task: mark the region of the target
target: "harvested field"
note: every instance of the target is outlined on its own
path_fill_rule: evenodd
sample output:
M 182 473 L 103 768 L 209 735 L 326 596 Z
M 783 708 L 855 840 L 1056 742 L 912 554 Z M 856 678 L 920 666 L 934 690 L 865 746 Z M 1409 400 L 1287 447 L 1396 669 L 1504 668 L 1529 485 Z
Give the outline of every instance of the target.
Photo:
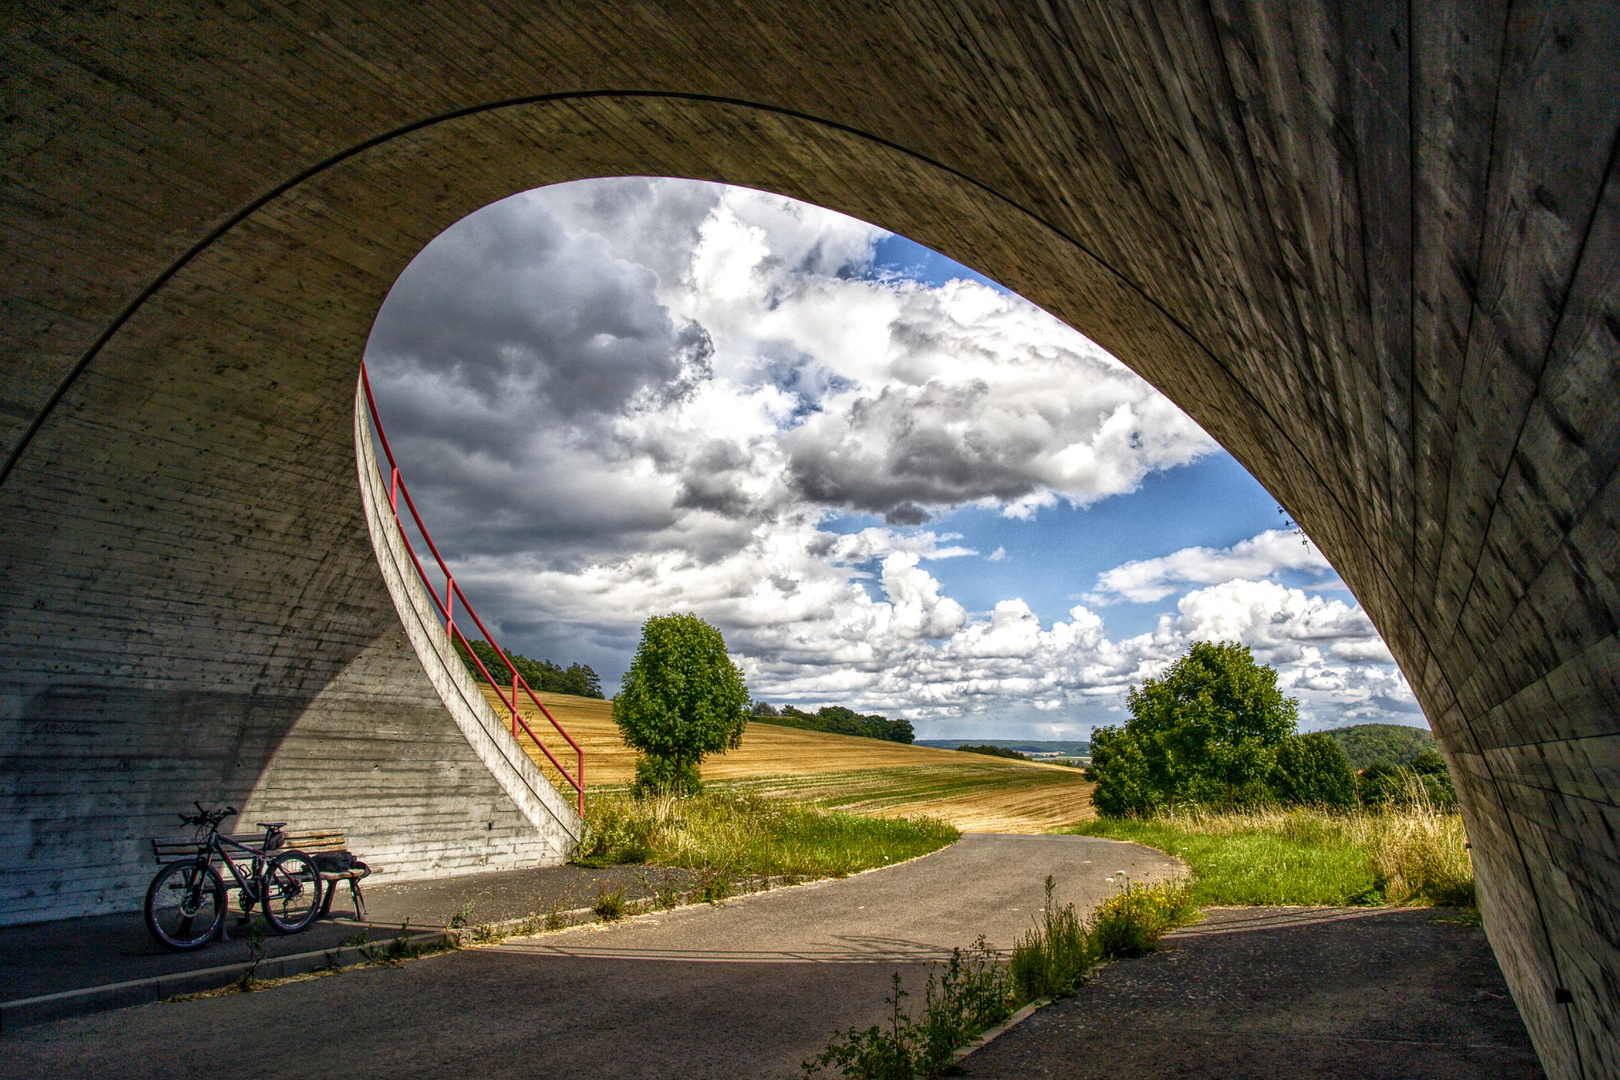
M 883 816 L 931 815 L 968 832 L 1038 833 L 1094 818 L 1089 797 L 1093 786 L 1070 767 L 967 754 L 958 751 L 750 723 L 740 749 L 706 760 L 702 768 L 705 782 L 717 788 L 814 800 L 830 807 Z M 546 706 L 586 753 L 585 776 L 589 789 L 628 785 L 634 774 L 635 753 L 622 743 L 608 701 L 543 693 Z M 556 771 L 520 730 L 519 739 L 554 782 L 561 782 Z M 571 771 L 575 760 L 563 739 L 547 739 L 547 745 Z M 545 739 L 550 727 L 532 706 L 523 712 L 534 731 Z M 498 715 L 506 715 L 492 689 L 484 689 Z

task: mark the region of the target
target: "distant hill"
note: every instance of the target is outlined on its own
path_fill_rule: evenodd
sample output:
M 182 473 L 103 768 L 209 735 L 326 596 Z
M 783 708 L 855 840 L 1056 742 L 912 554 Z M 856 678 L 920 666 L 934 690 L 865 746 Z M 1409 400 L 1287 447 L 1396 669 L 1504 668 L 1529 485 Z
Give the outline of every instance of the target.
M 969 742 L 993 746 L 1026 754 L 1048 754 L 1085 755 L 1090 753 L 1090 744 L 1086 741 L 1046 741 L 1030 740 L 960 739 L 916 739 L 917 745 L 954 749 Z
M 1429 730 L 1402 725 L 1372 723 L 1322 731 L 1337 741 L 1345 752 L 1353 769 L 1359 771 L 1379 762 L 1399 766 L 1408 765 L 1425 752 L 1437 749 L 1436 740 Z

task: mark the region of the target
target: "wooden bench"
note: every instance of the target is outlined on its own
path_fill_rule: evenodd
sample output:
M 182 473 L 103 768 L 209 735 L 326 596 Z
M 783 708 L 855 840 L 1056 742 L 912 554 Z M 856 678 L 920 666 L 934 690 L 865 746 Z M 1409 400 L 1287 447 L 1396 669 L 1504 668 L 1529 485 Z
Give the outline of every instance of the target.
M 295 849 L 302 852 L 318 863 L 316 855 L 347 850 L 346 836 L 340 831 L 332 830 L 284 831 L 282 845 L 273 854 Z M 357 919 L 364 919 L 364 898 L 359 882 L 371 874 L 372 869 L 358 861 L 352 869 L 343 871 L 319 870 L 324 893 L 321 903 L 320 916 L 328 916 L 338 882 L 348 881 Z M 160 864 L 196 858 L 199 846 L 198 840 L 191 836 L 154 837 L 150 841 L 155 859 Z M 264 835 L 261 831 L 250 834 L 221 834 L 222 838 L 246 846 L 254 854 L 262 854 Z M 232 858 L 239 862 L 253 855 L 228 847 Z M 226 871 L 221 875 L 228 890 L 237 888 L 234 878 Z
M 370 866 L 358 861 L 352 869 L 344 871 L 320 871 L 324 892 L 320 913 L 323 917 L 329 914 L 337 882 L 348 881 L 356 919 L 363 921 L 365 913 L 363 893 L 359 882 L 372 873 Z M 332 853 L 347 850 L 347 841 L 342 831 L 328 830 L 311 830 L 307 831 L 287 831 L 285 847 L 302 851 L 313 859 L 320 853 Z

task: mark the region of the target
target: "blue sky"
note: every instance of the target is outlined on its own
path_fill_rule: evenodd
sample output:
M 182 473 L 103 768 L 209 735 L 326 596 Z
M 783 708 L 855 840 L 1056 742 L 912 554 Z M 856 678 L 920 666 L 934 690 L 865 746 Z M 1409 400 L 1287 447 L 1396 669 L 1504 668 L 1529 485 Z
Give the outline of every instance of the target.
M 1176 407 L 1093 343 L 993 282 L 905 239 L 837 214 L 760 192 L 685 181 L 631 178 L 558 185 L 487 206 L 437 237 L 400 278 L 379 316 L 366 355 L 383 420 L 430 528 L 504 646 L 532 657 L 591 663 L 613 691 L 647 616 L 693 610 L 721 628 L 757 699 L 810 707 L 834 703 L 911 719 L 922 737 L 1084 738 L 1094 723 L 1119 722 L 1125 693 L 1203 637 L 1244 641 L 1298 699 L 1307 729 L 1368 720 L 1423 724 L 1409 691 L 1370 622 L 1316 550 L 1291 532 L 1270 496 Z

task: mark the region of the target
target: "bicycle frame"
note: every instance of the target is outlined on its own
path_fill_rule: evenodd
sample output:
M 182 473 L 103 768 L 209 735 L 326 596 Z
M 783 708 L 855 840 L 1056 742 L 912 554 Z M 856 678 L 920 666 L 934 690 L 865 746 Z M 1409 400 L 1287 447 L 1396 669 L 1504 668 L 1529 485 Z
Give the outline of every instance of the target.
M 260 900 L 265 872 L 270 860 L 265 853 L 228 837 L 220 836 L 216 825 L 210 829 L 209 835 L 198 854 L 197 861 L 199 868 L 210 865 L 216 852 L 230 872 L 247 903 L 243 903 L 244 910 Z M 252 857 L 249 874 L 245 875 L 227 851 L 227 847 L 236 848 Z

